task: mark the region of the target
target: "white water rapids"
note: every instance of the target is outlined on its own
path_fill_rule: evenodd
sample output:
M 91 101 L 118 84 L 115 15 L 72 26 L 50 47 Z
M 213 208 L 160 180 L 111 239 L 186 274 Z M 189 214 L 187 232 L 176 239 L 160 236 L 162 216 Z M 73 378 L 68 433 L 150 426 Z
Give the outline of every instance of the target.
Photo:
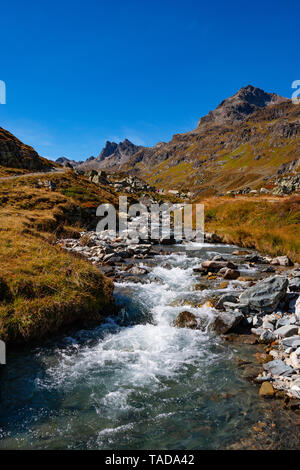
M 15 352 L 2 378 L 0 418 L 0 448 L 113 449 L 168 449 L 219 448 L 235 440 L 237 431 L 243 433 L 259 411 L 254 411 L 252 405 L 256 392 L 251 385 L 239 377 L 233 362 L 234 350 L 219 338 L 206 331 L 174 327 L 173 323 L 178 314 L 184 310 L 192 312 L 207 324 L 213 309 L 201 303 L 216 289 L 198 291 L 193 288 L 199 280 L 192 269 L 203 259 L 218 254 L 229 257 L 235 247 L 200 245 L 195 253 L 185 252 L 179 247 L 169 255 L 155 257 L 151 262 L 145 283 L 122 282 L 116 284 L 116 300 L 121 306 L 120 315 L 95 328 L 76 331 L 22 354 Z M 224 292 L 241 287 L 239 281 L 230 281 Z M 226 394 L 235 398 L 221 399 Z M 252 270 L 245 265 L 245 273 Z

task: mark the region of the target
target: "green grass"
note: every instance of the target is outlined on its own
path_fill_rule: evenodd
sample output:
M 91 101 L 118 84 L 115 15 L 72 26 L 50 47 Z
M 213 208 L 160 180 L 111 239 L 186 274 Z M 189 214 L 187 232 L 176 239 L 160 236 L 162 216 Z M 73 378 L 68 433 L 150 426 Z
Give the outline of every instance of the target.
M 289 198 L 279 199 L 271 201 L 266 198 L 262 198 L 254 200 L 248 199 L 211 198 L 204 201 L 206 209 L 205 216 L 205 230 L 215 232 L 223 237 L 225 241 L 237 244 L 244 247 L 253 247 L 265 253 L 275 256 L 286 254 L 296 262 L 300 262 L 300 197 L 295 196 Z

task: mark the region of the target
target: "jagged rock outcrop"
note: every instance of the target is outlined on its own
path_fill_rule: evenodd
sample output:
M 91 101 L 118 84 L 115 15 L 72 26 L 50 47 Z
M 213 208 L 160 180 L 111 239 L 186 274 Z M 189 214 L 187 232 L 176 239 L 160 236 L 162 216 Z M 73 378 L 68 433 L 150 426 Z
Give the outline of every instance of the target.
M 107 141 L 104 147 L 97 158 L 89 159 L 85 162 L 79 165 L 79 169 L 97 169 L 115 167 L 113 168 L 119 167 L 118 168 L 122 167 L 126 163 L 127 163 L 130 157 L 143 148 L 134 144 L 127 139 L 122 142 L 118 143 Z
M 204 124 L 209 123 L 223 124 L 227 122 L 232 123 L 244 120 L 247 117 L 259 109 L 274 104 L 278 104 L 287 100 L 274 93 L 267 93 L 259 88 L 249 85 L 242 88 L 235 94 L 231 97 L 221 102 L 214 111 L 210 111 L 207 116 L 200 118 L 198 125 L 198 128 Z
M 0 127 L 0 165 L 11 168 L 25 169 L 37 171 L 41 171 L 50 169 L 53 167 L 53 163 L 39 156 L 39 155 L 32 147 L 25 144 L 18 139 L 11 133 Z

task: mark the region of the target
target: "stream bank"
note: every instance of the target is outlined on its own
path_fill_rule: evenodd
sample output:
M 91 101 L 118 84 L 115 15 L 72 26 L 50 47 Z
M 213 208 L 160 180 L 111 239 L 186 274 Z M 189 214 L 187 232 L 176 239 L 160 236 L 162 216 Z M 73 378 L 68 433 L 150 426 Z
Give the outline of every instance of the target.
M 207 301 L 217 295 L 238 293 L 260 277 L 265 265 L 252 264 L 233 254 L 238 247 L 206 243 L 193 246 L 194 250 L 186 250 L 184 245 L 155 245 L 148 250 L 154 253 L 136 253 L 137 257 L 114 261 L 115 301 L 119 307 L 119 316 L 113 316 L 98 326 L 69 332 L 23 353 L 17 352 L 11 354 L 1 378 L 0 448 L 41 449 L 201 449 L 241 448 L 246 446 L 260 448 L 298 448 L 299 444 L 290 421 L 295 414 L 282 408 L 282 399 L 266 400 L 258 396 L 259 386 L 249 382 L 261 369 L 254 354 L 262 351 L 263 345 L 250 345 L 227 341 L 207 328 L 202 329 L 176 328 L 174 322 L 181 311 L 188 310 L 207 324 L 214 315 L 214 308 Z M 225 287 L 223 278 L 206 279 L 194 270 L 203 262 L 217 256 L 230 261 L 234 256 L 243 279 L 228 280 Z M 132 265 L 136 274 L 129 273 L 125 266 Z M 196 288 L 202 282 L 206 283 L 206 289 Z

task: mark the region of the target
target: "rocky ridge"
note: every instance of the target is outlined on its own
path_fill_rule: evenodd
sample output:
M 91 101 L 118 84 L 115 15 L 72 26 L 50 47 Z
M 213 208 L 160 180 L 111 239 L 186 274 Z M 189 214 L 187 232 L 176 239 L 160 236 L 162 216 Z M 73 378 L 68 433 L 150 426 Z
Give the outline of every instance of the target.
M 0 127 L 0 165 L 10 168 L 26 169 L 33 171 L 42 171 L 52 169 L 54 166 L 52 162 L 42 157 L 31 147 L 23 143 L 12 134 L 4 129 Z

